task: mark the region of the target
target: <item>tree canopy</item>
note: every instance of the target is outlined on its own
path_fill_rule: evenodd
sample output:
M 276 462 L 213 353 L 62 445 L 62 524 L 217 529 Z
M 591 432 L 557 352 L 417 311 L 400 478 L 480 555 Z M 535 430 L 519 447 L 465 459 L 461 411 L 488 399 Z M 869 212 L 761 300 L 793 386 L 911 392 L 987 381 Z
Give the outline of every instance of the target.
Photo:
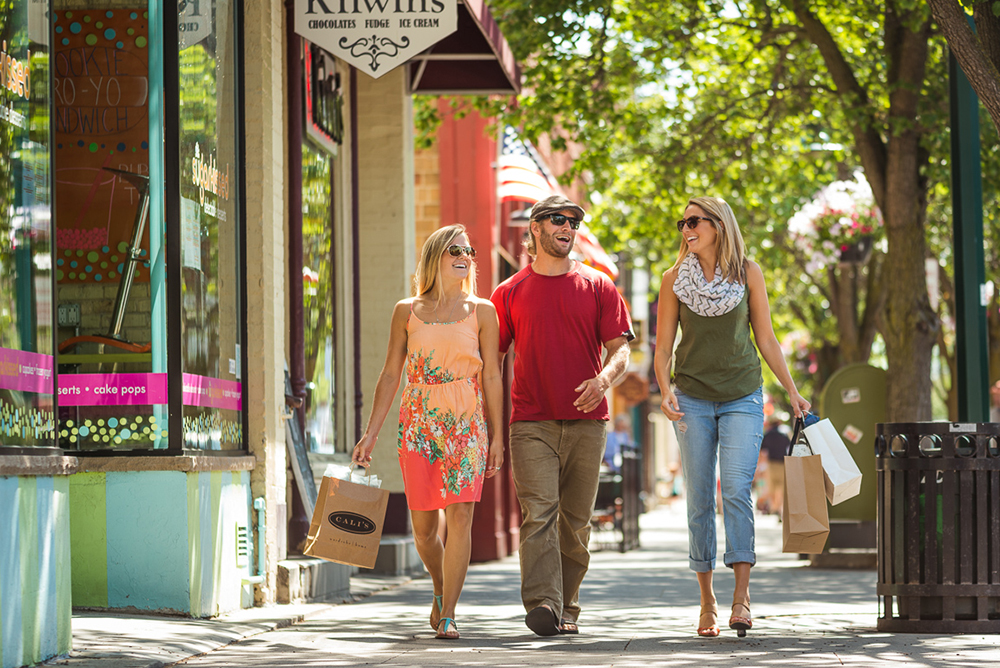
M 815 373 L 817 355 L 832 367 L 868 358 L 873 330 L 881 333 L 889 370 L 889 420 L 931 419 L 931 365 L 934 346 L 942 342 L 941 317 L 947 315 L 947 305 L 932 307 L 926 283 L 927 258 L 950 259 L 947 50 L 923 1 L 795 0 L 624 2 L 617 0 L 491 0 L 491 7 L 525 72 L 525 92 L 515 103 L 495 101 L 492 110 L 532 140 L 547 133 L 557 146 L 579 155 L 569 178 L 585 178 L 595 196 L 593 227 L 610 247 L 647 261 L 655 275 L 673 263 L 680 241 L 673 226 L 691 195 L 714 194 L 732 204 L 753 257 L 765 268 L 778 332 L 805 329 L 812 337 L 802 350 L 808 373 Z M 859 262 L 836 263 L 816 272 L 787 225 L 797 210 L 830 182 L 850 180 L 857 169 L 864 174 L 881 224 L 871 240 L 875 249 Z M 985 164 L 995 171 L 996 129 L 985 127 Z M 996 194 L 988 176 L 983 179 L 992 202 Z M 998 224 L 991 212 L 989 235 Z

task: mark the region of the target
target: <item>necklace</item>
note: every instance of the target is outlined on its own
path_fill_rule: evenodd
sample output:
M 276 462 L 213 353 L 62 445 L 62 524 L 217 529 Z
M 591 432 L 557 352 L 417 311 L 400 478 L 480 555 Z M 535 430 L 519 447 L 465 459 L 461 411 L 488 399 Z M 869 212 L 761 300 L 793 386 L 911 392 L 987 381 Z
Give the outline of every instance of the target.
M 463 302 L 465 296 L 463 293 L 460 297 L 456 299 L 448 313 L 445 323 L 451 322 L 451 317 L 453 313 L 455 308 L 459 302 Z M 435 323 L 441 324 L 439 323 L 443 322 L 438 318 L 437 312 L 440 305 L 434 308 L 435 319 Z

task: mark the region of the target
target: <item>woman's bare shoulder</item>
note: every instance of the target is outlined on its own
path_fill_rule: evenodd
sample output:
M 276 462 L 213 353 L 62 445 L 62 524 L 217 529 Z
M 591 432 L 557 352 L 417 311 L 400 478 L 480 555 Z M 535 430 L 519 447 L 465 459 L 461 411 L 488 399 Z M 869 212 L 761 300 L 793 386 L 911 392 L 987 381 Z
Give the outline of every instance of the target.
M 483 298 L 476 296 L 470 296 L 469 299 L 475 306 L 478 310 L 495 311 L 495 307 L 493 303 L 489 299 Z
M 678 268 L 675 266 L 666 270 L 663 275 L 661 281 L 661 291 L 664 289 L 672 289 L 673 285 L 677 278 L 678 274 Z

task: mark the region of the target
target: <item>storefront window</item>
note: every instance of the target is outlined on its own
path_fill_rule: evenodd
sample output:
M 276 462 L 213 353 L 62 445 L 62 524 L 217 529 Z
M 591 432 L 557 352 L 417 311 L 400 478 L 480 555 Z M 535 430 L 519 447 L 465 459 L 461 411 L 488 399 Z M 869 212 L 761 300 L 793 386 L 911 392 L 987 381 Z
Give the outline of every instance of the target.
M 183 447 L 203 449 L 233 449 L 242 447 L 241 290 L 238 178 L 238 53 L 235 0 L 206 0 L 179 4 L 180 41 L 179 46 L 179 131 L 181 212 L 181 338 L 183 381 Z
M 58 313 L 59 444 L 66 449 L 131 451 L 242 448 L 241 324 L 242 315 L 238 148 L 238 73 L 237 4 L 228 0 L 171 3 L 153 2 L 132 9 L 115 0 L 107 7 L 78 9 L 56 0 L 51 19 L 56 41 L 53 51 L 56 208 L 56 274 Z M 163 30 L 177 18 L 168 40 Z
M 45 4 L 29 0 L 12 0 L 0 5 L 0 180 L 0 446 L 55 446 L 54 385 L 54 344 L 52 316 L 52 280 L 49 116 L 49 38 Z
M 331 159 L 325 151 L 313 147 L 305 140 L 302 147 L 303 172 L 302 205 L 303 247 L 303 298 L 306 389 L 306 439 L 310 450 L 328 453 L 334 452 L 335 440 L 335 377 L 334 300 L 332 245 Z
M 150 184 L 151 132 L 160 121 L 150 108 L 150 90 L 159 84 L 150 75 L 151 35 L 155 27 L 145 7 L 66 9 L 63 2 L 56 2 L 52 14 L 53 48 L 56 221 L 56 276 L 58 312 L 59 440 L 61 447 L 74 450 L 167 448 L 166 334 L 162 315 L 164 311 L 162 222 L 158 216 L 150 216 L 150 201 L 157 184 Z

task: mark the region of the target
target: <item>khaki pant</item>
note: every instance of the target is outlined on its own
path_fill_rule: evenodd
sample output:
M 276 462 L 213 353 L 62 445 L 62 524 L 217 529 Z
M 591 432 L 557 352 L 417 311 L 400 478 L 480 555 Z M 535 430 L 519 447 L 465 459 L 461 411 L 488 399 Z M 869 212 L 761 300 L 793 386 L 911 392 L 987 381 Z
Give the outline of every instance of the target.
M 559 617 L 576 621 L 580 612 L 578 597 L 580 587 L 589 565 L 590 555 L 588 549 L 593 508 L 597 492 L 600 465 L 605 447 L 606 422 L 598 420 L 559 420 L 555 421 L 522 421 L 513 423 L 510 428 L 511 466 L 523 517 L 520 533 L 521 595 L 526 611 L 547 603 Z

